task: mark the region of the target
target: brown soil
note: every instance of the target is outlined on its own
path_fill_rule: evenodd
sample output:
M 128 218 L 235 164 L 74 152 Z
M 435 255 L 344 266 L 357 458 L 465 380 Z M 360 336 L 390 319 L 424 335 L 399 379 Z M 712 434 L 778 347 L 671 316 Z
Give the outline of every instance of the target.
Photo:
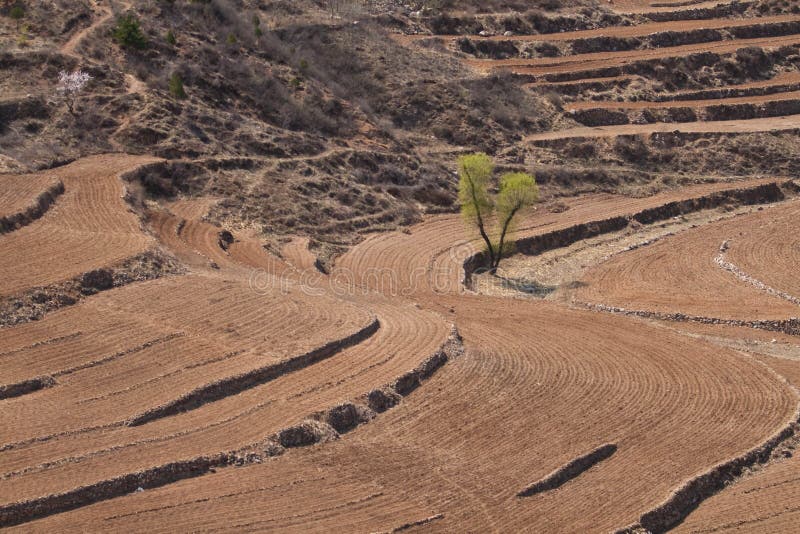
M 705 53 L 710 52 L 720 54 L 729 53 L 748 46 L 767 48 L 775 48 L 800 44 L 800 35 L 765 38 L 745 39 L 642 50 L 618 52 L 601 52 L 575 55 L 558 58 L 547 58 L 527 60 L 514 59 L 504 60 L 466 60 L 470 65 L 482 71 L 504 69 L 520 74 L 543 76 L 556 73 L 589 71 L 621 66 L 637 61 L 684 56 L 695 53 Z
M 526 137 L 529 142 L 537 142 L 576 138 L 590 138 L 641 135 L 649 135 L 661 133 L 715 133 L 738 134 L 736 133 L 796 131 L 800 126 L 800 115 L 789 115 L 791 116 L 774 117 L 758 119 L 714 121 L 679 123 L 628 124 L 613 126 L 587 127 L 581 127 L 533 135 Z
M 687 107 L 698 108 L 719 105 L 726 105 L 746 103 L 752 103 L 769 102 L 787 100 L 795 100 L 800 98 L 800 91 L 791 91 L 789 92 L 767 95 L 701 100 L 687 100 L 664 102 L 578 102 L 565 105 L 565 110 L 600 109 L 637 109 Z
M 800 18 L 790 15 L 739 19 L 728 18 L 646 23 L 628 26 L 621 26 L 579 31 L 571 31 L 549 34 L 523 35 L 516 35 L 470 36 L 470 39 L 476 40 L 524 42 L 529 41 L 543 41 L 550 42 L 569 41 L 599 37 L 614 37 L 618 38 L 647 36 L 656 33 L 671 31 L 678 31 L 682 32 L 700 29 L 713 29 L 732 28 L 757 24 L 766 24 L 782 22 L 798 21 Z M 401 42 L 405 43 L 432 38 L 428 35 L 394 35 Z M 436 37 L 441 39 L 456 40 L 464 36 L 457 36 L 437 35 Z
M 731 273 L 721 267 L 716 260 L 720 253 L 720 245 L 727 240 L 745 242 L 744 232 L 763 221 L 769 223 L 782 217 L 794 218 L 798 202 L 792 201 L 783 206 L 776 206 L 759 212 L 704 226 L 615 257 L 589 271 L 582 280 L 583 284 L 575 292 L 575 298 L 582 302 L 591 302 L 634 310 L 645 310 L 665 313 L 676 312 L 726 319 L 784 319 L 798 316 L 798 304 L 768 293 L 750 284 L 744 283 Z M 780 273 L 780 263 L 758 262 L 762 270 L 774 268 Z M 668 253 L 673 250 L 684 251 L 678 258 Z M 744 247 L 737 257 L 746 258 L 748 249 Z M 702 300 L 697 299 L 700 294 L 708 296 Z
M 0 215 L 10 223 L 0 238 L 0 297 L 29 322 L 0 329 L 0 526 L 25 531 L 290 531 L 583 532 L 726 528 L 790 530 L 797 518 L 798 360 L 798 187 L 777 176 L 796 175 L 800 115 L 741 120 L 739 107 L 795 98 L 798 67 L 797 35 L 521 60 L 470 60 L 435 39 L 389 35 L 424 32 L 433 19 L 387 0 L 360 19 L 331 17 L 313 2 L 139 2 L 122 5 L 138 16 L 150 43 L 146 51 L 122 50 L 110 39 L 111 8 L 63 0 L 50 16 L 32 4 L 33 46 L 0 53 L 0 88 L 14 96 L 0 102 L 2 161 L 40 172 L 0 176 Z M 500 275 L 539 261 L 536 276 L 543 286 L 562 286 L 548 299 L 512 299 L 471 291 L 469 281 L 480 259 L 481 243 L 455 212 L 454 156 L 477 149 L 492 153 L 502 170 L 536 170 L 544 202 L 521 215 L 514 237 L 526 257 L 509 259 Z M 607 36 L 630 38 L 668 30 L 687 43 L 703 28 L 745 31 L 752 24 L 798 20 L 791 7 L 765 0 L 727 10 L 705 2 L 617 0 L 608 6 L 583 2 L 545 9 L 552 24 L 588 31 L 474 40 L 566 41 Z M 714 107 L 722 120 L 578 128 L 568 109 Z M 59 69 L 89 69 L 94 79 L 73 114 L 48 96 Z M 169 258 L 168 269 L 118 271 L 155 249 Z M 166 82 L 174 72 L 184 77 L 187 99 L 170 97 Z M 492 3 L 498 12 L 459 16 L 498 25 L 508 6 Z M 17 35 L 0 7 L 0 40 Z M 52 296 L 70 289 L 81 293 L 70 303 Z M 56 28 L 56 16 L 75 11 L 77 18 Z

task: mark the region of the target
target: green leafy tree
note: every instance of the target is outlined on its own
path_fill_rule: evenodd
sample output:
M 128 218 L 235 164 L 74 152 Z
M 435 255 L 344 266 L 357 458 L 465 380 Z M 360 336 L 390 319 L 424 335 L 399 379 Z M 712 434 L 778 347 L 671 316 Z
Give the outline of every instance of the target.
M 495 272 L 504 254 L 508 251 L 509 245 L 508 236 L 512 233 L 516 216 L 525 209 L 538 201 L 538 188 L 533 176 L 523 173 L 507 173 L 500 178 L 498 195 L 494 196 L 489 191 L 494 172 L 494 165 L 490 157 L 482 153 L 478 153 L 459 157 L 459 199 L 462 214 L 466 220 L 475 225 L 485 245 L 488 256 L 490 272 Z
M 127 14 L 117 18 L 117 23 L 113 31 L 112 35 L 115 41 L 121 46 L 125 48 L 143 49 L 147 47 L 147 40 L 141 29 L 139 21 L 133 14 Z

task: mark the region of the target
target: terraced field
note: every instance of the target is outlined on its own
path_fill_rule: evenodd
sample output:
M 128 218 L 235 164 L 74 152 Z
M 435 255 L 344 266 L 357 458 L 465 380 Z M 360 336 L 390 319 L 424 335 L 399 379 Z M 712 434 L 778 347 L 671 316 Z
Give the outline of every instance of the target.
M 42 175 L 8 175 L 3 178 L 2 187 L 0 191 L 0 221 L 4 232 L 12 231 L 43 215 L 55 201 L 56 197 L 62 193 L 64 189 L 62 182 L 52 175 L 44 174 Z
M 506 300 L 464 295 L 462 261 L 475 251 L 457 217 L 440 217 L 403 232 L 375 236 L 342 257 L 330 277 L 317 276 L 312 287 L 298 273 L 309 267 L 301 240 L 287 248 L 287 280 L 273 287 L 251 287 L 247 257 L 259 267 L 269 255 L 245 234 L 220 243 L 220 229 L 199 220 L 208 206 L 183 202 L 147 218 L 161 244 L 186 262 L 192 272 L 110 290 L 34 323 L 4 330 L 0 372 L 7 396 L 4 403 L 0 519 L 25 529 L 99 528 L 122 525 L 158 529 L 180 509 L 190 514 L 193 526 L 231 528 L 231 516 L 241 528 L 394 528 L 418 522 L 435 530 L 460 530 L 477 524 L 489 529 L 608 530 L 637 522 L 669 496 L 670 491 L 713 465 L 756 448 L 794 418 L 797 394 L 766 367 L 738 353 L 619 317 L 536 303 L 519 303 L 509 315 Z M 577 198 L 566 211 L 537 211 L 526 218 L 519 236 L 532 239 L 590 221 L 643 213 L 677 202 L 747 191 L 755 202 L 775 181 L 764 180 L 743 184 L 706 184 L 639 200 L 605 195 Z M 397 408 L 334 443 L 288 453 L 258 465 L 278 449 L 296 442 L 281 432 L 344 401 L 354 400 L 378 388 L 390 404 L 419 387 Z M 467 350 L 419 385 L 401 378 L 445 344 L 451 322 L 457 323 Z M 613 452 L 587 471 L 565 476 L 558 470 L 606 443 Z M 565 487 L 529 497 L 515 495 L 553 471 Z M 252 499 L 274 498 L 275 507 L 252 507 Z M 792 202 L 759 213 L 795 208 Z M 157 488 L 129 495 L 129 487 Z M 331 438 L 301 437 L 302 444 Z M 202 520 L 189 512 L 203 506 Z M 296 503 L 298 493 L 316 496 Z M 147 239 L 142 226 L 135 226 L 140 239 Z M 108 220 L 121 217 L 108 207 Z M 264 276 L 282 278 L 277 269 Z M 234 462 L 250 467 L 223 468 Z
M 755 472 L 728 490 L 710 499 L 699 507 L 676 532 L 723 532 L 736 531 L 791 532 L 798 523 L 798 509 L 797 496 L 800 491 L 800 466 L 798 457 L 793 450 L 788 449 L 780 453 L 777 461 L 767 469 Z M 764 356 L 760 359 L 787 378 L 795 387 L 800 385 L 800 361 L 796 359 L 777 358 Z
M 796 223 L 798 204 L 790 201 L 787 205 L 688 231 L 680 235 L 662 240 L 649 246 L 619 255 L 589 271 L 584 279 L 585 285 L 575 291 L 575 300 L 631 310 L 665 313 L 680 313 L 730 320 L 779 320 L 800 315 L 800 300 L 780 288 L 765 289 L 769 282 L 760 281 L 759 275 L 774 282 L 782 280 L 796 288 L 796 278 L 784 270 L 797 254 L 798 243 L 785 233 L 776 233 L 782 221 Z M 782 246 L 775 250 L 769 246 L 772 240 L 781 242 Z M 736 253 L 727 252 L 732 243 Z M 674 255 L 675 250 L 683 251 L 682 255 Z
M 205 528 L 222 528 L 233 517 L 237 526 L 254 528 L 327 530 L 336 526 L 349 531 L 386 530 L 427 518 L 437 518 L 426 527 L 438 532 L 482 527 L 491 530 L 605 531 L 636 521 L 638 514 L 659 503 L 679 482 L 725 457 L 720 451 L 738 452 L 756 444 L 794 411 L 795 395 L 775 391 L 769 372 L 732 353 L 718 354 L 712 347 L 692 346 L 675 335 L 660 335 L 644 327 L 620 346 L 618 336 L 631 325 L 619 319 L 532 305 L 519 305 L 504 327 L 491 326 L 493 318 L 508 317 L 505 301 L 453 300 L 467 345 L 474 349 L 439 372 L 403 405 L 338 442 L 310 451 L 297 451 L 272 462 L 198 480 L 102 504 L 28 526 L 41 530 L 69 525 L 91 528 L 129 523 L 137 528 L 163 530 L 163 513 Z M 515 493 L 580 455 L 610 441 L 619 447 L 613 456 L 556 491 L 521 499 Z M 751 429 L 750 438 L 721 430 L 731 424 Z M 734 419 L 711 414 L 731 413 L 727 405 L 748 406 Z M 662 350 L 644 357 L 643 347 L 651 345 L 655 334 Z M 742 391 L 739 372 L 754 378 Z M 693 434 L 691 439 L 674 430 L 680 427 Z M 559 329 L 551 327 L 553 315 L 559 317 Z M 268 507 L 253 506 L 264 501 L 277 503 Z M 586 346 L 573 342 L 586 335 Z M 189 518 L 201 508 L 203 518 Z M 314 496 L 292 504 L 303 495 Z
M 450 49 L 461 54 L 465 61 L 481 73 L 511 72 L 529 79 L 531 90 L 541 94 L 559 94 L 564 100 L 564 109 L 571 112 L 574 120 L 588 128 L 565 128 L 528 137 L 533 143 L 571 139 L 653 134 L 663 132 L 731 134 L 796 130 L 800 105 L 797 82 L 798 66 L 794 59 L 800 40 L 800 19 L 796 14 L 764 15 L 745 9 L 726 10 L 726 3 L 615 2 L 608 6 L 629 19 L 624 25 L 554 33 L 487 35 L 436 36 Z M 708 83 L 700 73 L 707 72 L 721 61 L 743 57 L 755 49 L 774 64 L 754 67 L 743 81 L 730 80 L 702 88 L 697 86 Z M 415 35 L 398 38 L 405 43 L 430 40 L 432 36 Z
M 19 531 L 152 531 L 537 532 L 792 531 L 800 518 L 800 465 L 794 452 L 800 435 L 800 374 L 799 185 L 789 177 L 673 182 L 674 188 L 650 196 L 601 193 L 551 198 L 522 215 L 514 235 L 519 262 L 595 238 L 626 239 L 663 227 L 659 237 L 580 262 L 580 277 L 562 288 L 566 299 L 546 301 L 521 292 L 504 299 L 477 286 L 481 244 L 458 215 L 435 215 L 403 230 L 370 235 L 328 264 L 317 258 L 306 235 L 266 242 L 257 227 L 221 228 L 208 219 L 218 197 L 140 199 L 129 185 L 129 174 L 159 159 L 118 154 L 94 156 L 35 174 L 0 176 L 0 296 L 13 306 L 69 286 L 77 295 L 0 330 L 0 526 Z M 505 69 L 527 78 L 527 90 L 558 93 L 570 115 L 565 129 L 527 136 L 526 144 L 551 148 L 571 139 L 679 133 L 800 132 L 800 114 L 784 112 L 800 100 L 795 45 L 800 44 L 798 15 L 719 17 L 719 3 L 618 0 L 612 7 L 638 23 L 555 34 L 468 36 L 478 53 L 465 52 L 462 35 L 441 38 L 481 75 Z M 673 62 L 715 55 L 714 65 L 756 45 L 775 59 L 769 71 L 718 86 L 664 81 Z M 147 253 L 174 261 L 180 268 L 132 275 L 119 267 Z M 65 50 L 72 55 L 80 38 L 112 15 L 104 9 L 91 26 L 68 41 Z M 508 42 L 518 55 L 497 60 L 484 57 Z M 524 57 L 528 46 L 549 45 L 554 57 Z M 398 37 L 406 46 L 424 45 L 430 35 Z
M 153 239 L 142 233 L 140 220 L 128 208 L 124 198 L 124 187 L 118 176 L 154 158 L 111 155 L 90 158 L 62 167 L 39 180 L 61 181 L 65 191 L 39 220 L 18 230 L 0 236 L 0 255 L 7 259 L 0 267 L 0 295 L 11 295 L 32 287 L 61 282 L 91 270 L 107 266 L 144 252 L 156 243 Z

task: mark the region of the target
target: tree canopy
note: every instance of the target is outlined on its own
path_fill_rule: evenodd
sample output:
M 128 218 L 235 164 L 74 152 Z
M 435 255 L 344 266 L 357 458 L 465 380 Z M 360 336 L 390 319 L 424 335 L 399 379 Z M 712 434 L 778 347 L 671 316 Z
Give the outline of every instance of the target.
M 458 161 L 459 183 L 459 200 L 462 214 L 466 220 L 475 226 L 485 244 L 489 262 L 488 268 L 493 272 L 497 269 L 502 258 L 509 248 L 508 236 L 513 232 L 514 220 L 520 212 L 538 201 L 538 188 L 533 176 L 522 172 L 506 173 L 500 177 L 497 195 L 490 194 L 490 188 L 493 184 L 494 164 L 491 158 L 483 152 L 461 156 Z

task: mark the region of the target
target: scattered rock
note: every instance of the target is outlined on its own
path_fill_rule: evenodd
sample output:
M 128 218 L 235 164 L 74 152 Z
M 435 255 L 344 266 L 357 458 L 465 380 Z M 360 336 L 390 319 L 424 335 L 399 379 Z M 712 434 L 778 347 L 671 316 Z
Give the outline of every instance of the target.
M 360 424 L 367 422 L 375 417 L 375 412 L 364 406 L 359 406 L 348 402 L 339 405 L 329 410 L 325 418 L 327 423 L 337 432 L 341 434 L 345 433 L 353 429 Z
M 112 288 L 114 284 L 114 278 L 112 269 L 101 268 L 85 273 L 81 278 L 82 293 L 87 294 L 91 294 Z
M 218 235 L 218 244 L 223 250 L 227 251 L 231 244 L 233 244 L 235 240 L 233 235 L 230 231 L 226 230 L 221 230 Z
M 397 379 L 395 381 L 393 385 L 394 390 L 401 395 L 405 396 L 414 391 L 420 384 L 420 377 L 418 372 L 414 370 L 406 373 Z
M 369 408 L 376 412 L 381 413 L 395 406 L 401 402 L 402 396 L 390 387 L 383 387 L 385 388 L 375 389 L 368 393 L 367 398 Z
M 281 446 L 287 448 L 307 446 L 313 444 L 335 440 L 339 437 L 337 432 L 329 425 L 320 421 L 306 420 L 298 425 L 284 429 L 278 435 L 278 440 Z

